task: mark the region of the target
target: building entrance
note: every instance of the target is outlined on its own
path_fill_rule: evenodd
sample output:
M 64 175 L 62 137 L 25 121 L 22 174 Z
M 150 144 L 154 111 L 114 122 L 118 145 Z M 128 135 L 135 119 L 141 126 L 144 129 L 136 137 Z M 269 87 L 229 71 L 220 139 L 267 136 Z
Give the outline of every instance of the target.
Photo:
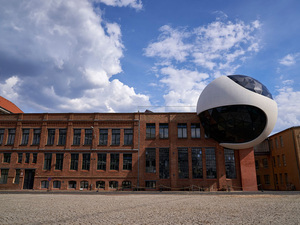
M 35 170 L 31 169 L 25 169 L 25 173 L 24 182 L 23 189 L 33 189 L 34 178 L 35 174 Z

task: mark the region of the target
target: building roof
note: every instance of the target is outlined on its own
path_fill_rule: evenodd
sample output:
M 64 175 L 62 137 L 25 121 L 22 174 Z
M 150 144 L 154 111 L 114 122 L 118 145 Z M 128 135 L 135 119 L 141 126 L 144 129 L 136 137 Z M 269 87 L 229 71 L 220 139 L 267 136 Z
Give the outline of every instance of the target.
M 1 96 L 0 97 L 0 113 L 6 113 L 4 114 L 11 113 L 22 113 L 24 112 L 15 105 L 15 104 L 10 101 L 6 99 Z

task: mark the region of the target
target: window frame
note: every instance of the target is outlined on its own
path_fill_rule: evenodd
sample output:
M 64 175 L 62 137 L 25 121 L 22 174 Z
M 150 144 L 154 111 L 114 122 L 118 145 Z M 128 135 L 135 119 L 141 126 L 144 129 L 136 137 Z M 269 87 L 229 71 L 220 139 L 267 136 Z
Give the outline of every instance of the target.
M 187 123 L 178 123 L 177 125 L 177 129 L 178 139 L 186 139 L 187 137 Z
M 162 139 L 168 139 L 169 137 L 169 124 L 167 123 L 159 123 L 159 138 Z
M 146 139 L 155 139 L 156 137 L 156 127 L 155 123 L 146 123 Z

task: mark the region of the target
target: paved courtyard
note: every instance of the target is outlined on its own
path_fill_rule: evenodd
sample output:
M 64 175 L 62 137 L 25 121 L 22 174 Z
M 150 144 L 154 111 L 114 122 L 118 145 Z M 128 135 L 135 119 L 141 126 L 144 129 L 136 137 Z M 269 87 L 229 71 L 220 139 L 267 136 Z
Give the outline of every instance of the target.
M 61 193 L 8 193 L 2 192 L 0 195 L 0 224 L 115 224 L 300 224 L 300 192 L 279 192 L 235 193 L 197 193 L 193 192 L 159 193 L 93 193 L 89 194 L 85 193 L 80 194 L 76 193 L 71 194 Z

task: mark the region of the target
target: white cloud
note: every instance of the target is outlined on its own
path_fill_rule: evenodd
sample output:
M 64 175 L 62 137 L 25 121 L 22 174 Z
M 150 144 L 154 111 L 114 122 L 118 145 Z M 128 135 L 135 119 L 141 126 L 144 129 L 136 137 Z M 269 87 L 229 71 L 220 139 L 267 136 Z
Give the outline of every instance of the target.
M 11 101 L 13 101 L 16 105 L 18 100 L 19 95 L 18 94 L 18 89 L 20 84 L 20 80 L 17 76 L 13 76 L 7 79 L 6 79 L 4 83 L 0 83 L 0 96 L 2 96 L 6 98 Z
M 126 6 L 134 8 L 138 10 L 141 10 L 143 6 L 141 0 L 95 0 L 96 2 L 100 2 L 110 6 L 114 6 L 123 7 L 123 6 L 128 7 Z
M 289 54 L 284 57 L 283 58 L 279 60 L 279 62 L 281 65 L 290 66 L 294 65 L 298 59 L 300 54 L 300 53 L 297 53 L 293 54 Z
M 252 54 L 258 52 L 260 48 L 259 41 L 257 34 L 262 24 L 257 20 L 246 25 L 243 21 L 230 22 L 232 21 L 224 22 L 220 19 L 228 19 L 225 14 L 218 12 L 223 18 L 218 17 L 217 20 L 207 25 L 191 29 L 173 28 L 167 25 L 161 27 L 161 33 L 156 41 L 149 44 L 145 49 L 145 55 L 149 57 L 159 57 L 160 64 L 156 64 L 155 73 L 160 70 L 160 82 L 168 86 L 164 97 L 166 105 L 196 105 L 199 95 L 207 83 L 217 76 L 233 74 L 244 62 Z M 203 73 L 196 72 L 201 70 Z M 185 65 L 182 66 L 184 61 Z
M 205 81 L 209 76 L 205 73 L 200 73 L 197 71 L 192 71 L 184 69 L 176 69 L 172 67 L 165 67 L 161 69 L 161 73 L 165 76 L 159 81 L 164 84 L 168 87 L 168 92 L 164 96 L 165 104 L 171 106 L 195 106 L 197 102 L 199 95 L 208 83 Z M 187 111 L 194 111 L 196 108 L 188 108 Z M 183 109 L 176 109 L 179 110 L 185 110 Z
M 160 27 L 161 34 L 158 38 L 158 41 L 151 43 L 148 46 L 145 50 L 145 55 L 149 57 L 154 57 L 158 56 L 158 57 L 171 60 L 174 59 L 181 62 L 185 61 L 187 57 L 192 46 L 192 45 L 184 43 L 184 39 L 188 37 L 189 35 L 190 34 L 184 31 L 180 31 L 179 29 L 174 29 L 167 25 Z
M 18 105 L 23 111 L 30 110 L 46 110 L 50 112 L 63 111 L 129 111 L 136 110 L 136 104 L 150 105 L 148 96 L 138 94 L 131 88 L 117 80 L 113 80 L 113 75 L 123 72 L 119 61 L 123 56 L 124 47 L 121 38 L 121 30 L 119 25 L 115 23 L 109 23 L 102 20 L 100 10 L 95 12 L 90 1 L 41 1 L 35 0 L 11 1 L 2 2 L 0 9 L 0 28 L 1 32 L 0 45 L 0 56 L 1 78 L 6 80 L 5 87 L 9 87 L 8 81 L 14 81 L 14 92 L 6 92 L 5 96 L 10 100 L 9 95 L 18 95 Z M 139 7 L 140 1 L 114 1 L 119 6 Z
M 293 126 L 299 126 L 300 122 L 300 91 L 295 91 L 291 86 L 287 85 L 277 90 L 279 92 L 278 93 L 274 98 L 278 105 L 278 119 L 274 130 L 275 133 Z M 291 84 L 291 81 L 287 81 L 289 82 L 285 82 L 282 84 Z

